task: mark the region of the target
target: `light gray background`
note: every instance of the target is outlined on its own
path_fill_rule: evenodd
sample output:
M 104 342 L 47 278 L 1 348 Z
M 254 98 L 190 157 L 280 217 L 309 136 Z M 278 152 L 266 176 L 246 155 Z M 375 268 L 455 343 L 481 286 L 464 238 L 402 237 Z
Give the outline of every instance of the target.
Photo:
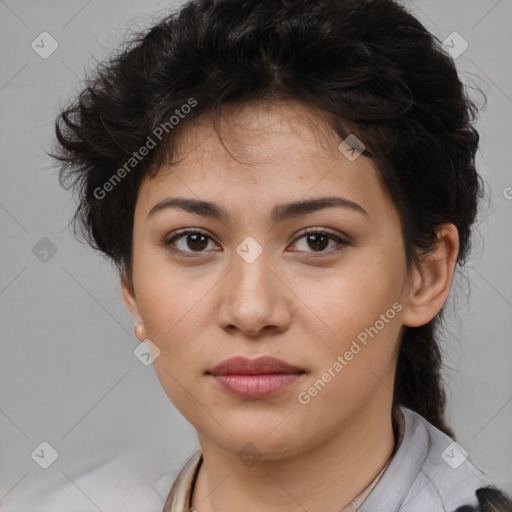
M 2 242 L 0 283 L 1 341 L 0 376 L 0 511 L 22 511 L 20 497 L 36 499 L 57 491 L 75 505 L 73 510 L 101 510 L 100 482 L 108 487 L 109 461 L 121 461 L 111 471 L 121 483 L 118 493 L 122 495 L 131 479 L 142 473 L 150 480 L 163 473 L 162 494 L 198 445 L 193 428 L 178 413 L 163 392 L 151 366 L 145 367 L 132 354 L 138 343 L 132 333 L 133 320 L 124 307 L 116 274 L 106 261 L 74 239 L 67 225 L 75 207 L 70 192 L 60 189 L 45 151 L 51 148 L 54 120 L 58 109 L 77 88 L 85 66 L 90 68 L 120 42 L 128 28 L 144 28 L 174 3 L 161 1 L 0 0 L 1 68 L 0 72 L 1 152 L 0 222 Z M 472 259 L 449 300 L 445 348 L 447 352 L 449 395 L 448 418 L 471 457 L 500 487 L 512 493 L 512 286 L 511 253 L 512 177 L 510 166 L 512 95 L 512 73 L 510 68 L 512 0 L 421 0 L 406 3 L 441 40 L 457 30 L 470 46 L 456 61 L 465 83 L 475 82 L 489 97 L 478 125 L 482 139 L 478 166 L 487 183 L 490 202 L 481 213 Z M 58 459 L 46 470 L 39 468 L 30 455 L 43 440 L 49 442 L 59 453 Z M 60 46 L 48 59 L 42 59 L 31 47 L 31 43 L 42 31 L 48 31 Z M 46 262 L 39 261 L 32 249 L 44 236 L 51 240 L 58 251 Z M 83 475 L 101 467 L 96 479 L 86 480 Z M 54 501 L 53 512 L 63 510 Z

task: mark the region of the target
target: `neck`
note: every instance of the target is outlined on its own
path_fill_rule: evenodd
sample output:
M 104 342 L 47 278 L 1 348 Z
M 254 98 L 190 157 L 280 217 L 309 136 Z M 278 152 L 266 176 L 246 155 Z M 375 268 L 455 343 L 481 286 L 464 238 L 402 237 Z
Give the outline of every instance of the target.
M 316 512 L 326 512 L 339 511 L 348 504 L 370 484 L 390 459 L 395 447 L 390 404 L 376 401 L 374 406 L 369 406 L 347 422 L 343 429 L 319 445 L 291 457 L 271 460 L 262 460 L 250 467 L 243 466 L 236 454 L 228 452 L 198 433 L 203 458 L 194 489 L 191 505 L 198 512 L 229 512 L 243 510 L 249 512 L 257 512 L 264 510 L 270 512 L 295 512 L 300 509 Z

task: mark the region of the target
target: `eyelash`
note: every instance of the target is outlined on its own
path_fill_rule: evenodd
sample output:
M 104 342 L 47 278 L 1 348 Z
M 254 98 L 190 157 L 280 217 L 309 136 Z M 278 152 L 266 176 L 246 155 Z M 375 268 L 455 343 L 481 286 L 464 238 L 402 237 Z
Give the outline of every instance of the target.
M 208 234 L 200 230 L 189 228 L 175 233 L 170 239 L 164 240 L 163 245 L 172 252 L 179 252 L 185 257 L 195 258 L 199 257 L 207 251 L 195 251 L 187 252 L 173 247 L 174 242 L 184 237 L 189 234 L 200 234 L 206 236 L 209 240 L 213 240 Z M 350 245 L 350 242 L 333 233 L 321 228 L 313 228 L 301 234 L 294 242 L 294 243 L 308 236 L 308 235 L 317 234 L 327 235 L 329 239 L 333 240 L 338 243 L 338 246 L 333 249 L 320 251 L 311 251 L 312 255 L 330 255 L 334 252 L 344 249 L 345 246 Z M 293 251 L 296 252 L 305 252 L 303 251 Z

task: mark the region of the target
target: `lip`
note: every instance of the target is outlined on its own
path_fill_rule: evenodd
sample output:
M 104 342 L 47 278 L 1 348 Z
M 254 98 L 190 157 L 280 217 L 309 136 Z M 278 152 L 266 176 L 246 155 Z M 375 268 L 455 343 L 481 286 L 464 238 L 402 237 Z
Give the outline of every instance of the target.
M 223 361 L 207 372 L 222 389 L 236 396 L 247 399 L 264 398 L 274 395 L 294 384 L 306 371 L 273 357 L 264 356 L 256 359 L 250 359 L 243 357 L 234 357 Z
M 241 356 L 230 358 L 216 365 L 209 373 L 216 376 L 235 375 L 262 375 L 280 373 L 301 373 L 303 370 L 276 358 L 268 356 L 263 356 L 256 359 L 251 359 Z

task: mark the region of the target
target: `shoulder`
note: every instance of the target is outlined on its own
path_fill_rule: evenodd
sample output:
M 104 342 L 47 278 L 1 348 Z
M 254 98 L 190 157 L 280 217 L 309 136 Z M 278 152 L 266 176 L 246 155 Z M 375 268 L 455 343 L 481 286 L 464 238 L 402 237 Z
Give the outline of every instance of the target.
M 477 506 L 478 502 L 476 494 L 477 489 L 490 485 L 489 479 L 472 461 L 467 451 L 458 443 L 435 427 L 420 415 L 407 408 L 401 408 L 405 421 L 411 428 L 412 435 L 409 442 L 413 443 L 420 439 L 427 440 L 423 450 L 414 452 L 425 456 L 424 461 L 420 471 L 407 497 L 413 502 L 420 504 L 424 501 L 439 504 L 439 510 L 455 511 L 460 505 Z M 409 508 L 403 507 L 404 512 Z
M 114 512 L 131 512 L 148 511 L 161 512 L 167 493 L 179 470 L 181 461 L 177 460 L 167 460 L 157 452 L 136 450 L 110 458 L 111 453 L 105 454 L 92 453 L 83 455 L 79 460 L 70 460 L 63 471 L 52 468 L 41 473 L 34 473 L 0 500 L 0 511 L 25 511 L 54 512 L 58 510 L 69 512 L 82 512 L 86 510 L 99 510 Z
M 404 424 L 404 434 L 398 449 L 378 484 L 361 507 L 361 512 L 382 512 L 382 510 L 397 512 L 495 512 L 492 508 L 481 508 L 486 499 L 492 494 L 497 499 L 507 500 L 507 496 L 492 488 L 488 477 L 472 461 L 466 450 L 459 444 L 431 424 L 421 416 L 408 408 L 400 407 Z M 507 511 L 512 512 L 509 508 L 497 508 L 496 512 Z

